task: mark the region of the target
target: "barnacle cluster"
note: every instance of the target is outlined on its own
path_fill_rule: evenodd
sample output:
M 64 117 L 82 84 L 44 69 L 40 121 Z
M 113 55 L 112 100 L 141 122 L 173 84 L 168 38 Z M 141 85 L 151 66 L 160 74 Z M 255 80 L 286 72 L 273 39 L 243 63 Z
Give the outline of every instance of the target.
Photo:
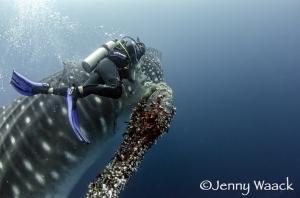
M 151 148 L 156 142 L 159 137 L 166 132 L 167 132 L 172 118 L 176 110 L 172 100 L 172 92 L 165 89 L 155 89 L 150 96 L 142 98 L 134 109 L 132 113 L 128 124 L 127 131 L 124 135 L 124 139 L 112 160 L 106 167 L 102 173 L 96 177 L 96 179 L 89 186 L 89 190 L 86 197 L 91 198 L 116 198 L 123 189 L 133 172 L 136 171 L 144 156 L 147 150 Z

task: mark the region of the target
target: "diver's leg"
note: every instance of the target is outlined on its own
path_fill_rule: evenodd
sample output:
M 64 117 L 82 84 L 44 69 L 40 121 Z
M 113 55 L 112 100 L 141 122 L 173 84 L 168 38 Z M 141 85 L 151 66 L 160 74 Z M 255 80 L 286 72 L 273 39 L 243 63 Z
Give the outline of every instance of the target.
M 97 71 L 95 71 L 91 73 L 89 78 L 88 79 L 83 85 L 84 86 L 87 85 L 103 83 L 103 80 Z M 59 88 L 49 87 L 45 94 L 52 94 L 56 95 L 65 96 L 67 95 L 67 91 L 69 87 L 61 87 Z M 78 90 L 79 89 L 83 86 L 78 86 L 79 87 L 73 87 Z
M 30 96 L 38 94 L 52 94 L 56 95 L 65 96 L 67 95 L 67 89 L 70 87 L 60 87 L 58 88 L 52 87 L 47 83 L 34 82 L 30 80 L 24 76 L 15 71 L 14 70 L 12 76 L 10 84 L 21 94 L 23 95 Z M 85 85 L 102 83 L 104 82 L 98 72 L 94 71 L 90 76 L 88 80 L 83 84 Z
M 122 93 L 122 88 L 120 78 L 117 70 L 117 66 L 113 62 L 106 58 L 99 62 L 96 69 L 91 75 L 89 79 L 85 82 L 83 86 L 74 87 L 74 91 L 73 94 L 75 98 L 79 97 L 83 97 L 87 96 L 91 94 L 95 94 L 107 97 L 116 98 L 120 97 Z M 52 87 L 47 83 L 38 83 L 31 81 L 25 77 L 18 73 L 14 71 L 12 76 L 11 83 L 14 88 L 20 93 L 24 95 L 30 96 L 38 94 L 51 94 L 63 96 L 67 96 L 67 91 L 69 87 L 60 87 L 58 88 Z
M 106 97 L 114 98 L 118 98 L 121 96 L 122 92 L 122 87 L 120 78 L 117 70 L 117 66 L 110 60 L 106 58 L 101 61 L 100 62 L 95 71 L 95 72 L 99 74 L 105 84 L 88 84 L 81 87 L 80 86 L 78 87 L 79 93 L 79 97 L 85 97 L 91 94 L 94 94 Z
M 43 92 L 47 92 L 48 88 L 49 88 L 49 84 L 47 83 L 34 82 L 30 80 L 24 76 L 19 73 L 15 71 L 13 71 L 10 83 L 16 91 L 23 95 L 30 96 L 37 94 L 39 91 Z
M 84 81 L 86 82 L 82 85 L 98 84 L 100 84 L 104 83 L 104 82 L 99 73 L 97 68 L 100 67 L 100 63 L 99 63 L 96 68 L 95 71 L 93 71 L 90 75 L 90 76 L 87 81 Z
M 107 59 L 104 59 L 97 65 L 96 69 L 85 83 L 83 86 L 74 87 L 68 88 L 66 92 L 63 90 L 53 89 L 53 93 L 57 92 L 60 93 L 67 93 L 67 98 L 68 116 L 70 124 L 72 127 L 73 131 L 79 140 L 84 142 L 89 143 L 89 139 L 81 132 L 79 120 L 76 108 L 76 102 L 78 97 L 85 97 L 91 94 L 95 94 L 99 95 L 113 98 L 117 98 L 121 96 L 122 90 L 121 84 L 116 65 Z M 99 83 L 107 83 L 105 84 L 97 84 Z
M 85 97 L 91 94 L 95 94 L 101 96 L 117 99 L 122 95 L 122 88 L 121 84 L 115 83 L 117 84 L 111 85 L 101 85 L 103 84 L 95 85 L 89 85 L 83 86 L 83 92 L 79 94 L 79 97 Z

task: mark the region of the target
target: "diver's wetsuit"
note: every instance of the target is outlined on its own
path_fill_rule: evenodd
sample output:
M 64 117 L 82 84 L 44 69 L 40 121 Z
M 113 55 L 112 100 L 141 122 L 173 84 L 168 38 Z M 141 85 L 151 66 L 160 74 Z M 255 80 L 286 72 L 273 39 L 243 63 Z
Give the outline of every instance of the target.
M 137 53 L 134 44 L 130 43 L 126 45 L 126 51 L 121 48 L 117 48 L 113 50 L 109 51 L 108 55 L 98 63 L 95 69 L 91 74 L 88 80 L 82 86 L 74 87 L 76 97 L 85 97 L 91 94 L 95 94 L 98 95 L 118 99 L 122 94 L 122 79 L 129 79 L 129 70 L 128 68 L 129 64 L 135 63 L 144 53 Z M 37 90 L 38 93 L 52 94 L 66 96 L 69 87 L 53 88 L 51 87 L 46 90 Z

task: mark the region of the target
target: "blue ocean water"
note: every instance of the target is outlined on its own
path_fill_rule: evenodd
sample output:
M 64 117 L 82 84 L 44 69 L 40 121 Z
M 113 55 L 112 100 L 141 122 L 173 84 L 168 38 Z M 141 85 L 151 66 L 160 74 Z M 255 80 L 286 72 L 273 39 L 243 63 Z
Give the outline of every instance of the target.
M 16 0 L 12 1 L 0 0 L 0 87 L 1 105 L 7 104 L 18 96 L 8 84 L 10 72 L 14 68 L 34 79 L 40 79 L 61 69 L 63 60 L 80 60 L 102 43 L 112 37 L 122 34 L 138 36 L 148 45 L 159 49 L 163 54 L 163 64 L 167 83 L 173 88 L 177 110 L 177 114 L 172 123 L 171 129 L 146 156 L 138 172 L 134 174 L 127 187 L 121 195 L 125 197 L 141 197 L 145 198 L 160 197 L 241 197 L 241 191 L 202 191 L 199 186 L 202 180 L 230 182 L 250 182 L 263 179 L 272 182 L 283 182 L 287 176 L 294 184 L 295 191 L 252 191 L 248 197 L 262 198 L 279 197 L 300 197 L 300 159 L 298 153 L 300 149 L 300 30 L 300 2 L 296 0 L 261 0 L 245 1 L 231 0 L 225 1 L 219 0 L 153 1 L 123 0 L 103 1 L 88 0 L 84 1 Z M 84 194 L 84 189 L 74 189 L 73 196 Z

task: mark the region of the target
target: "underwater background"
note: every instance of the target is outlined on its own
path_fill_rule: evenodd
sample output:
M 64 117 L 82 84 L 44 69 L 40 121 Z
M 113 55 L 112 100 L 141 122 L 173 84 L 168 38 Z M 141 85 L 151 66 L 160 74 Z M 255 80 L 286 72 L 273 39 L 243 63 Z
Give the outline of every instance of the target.
M 204 180 L 231 182 L 250 182 L 254 180 L 266 180 L 272 182 L 283 182 L 287 176 L 294 184 L 295 190 L 289 192 L 251 191 L 249 197 L 262 198 L 295 198 L 300 196 L 300 77 L 300 0 L 254 0 L 250 1 L 230 0 L 204 0 L 166 1 L 112 0 L 108 1 L 84 0 L 0 0 L 0 105 L 6 105 L 19 96 L 8 83 L 13 68 L 31 79 L 40 80 L 63 68 L 62 61 L 71 60 L 80 61 L 105 41 L 125 35 L 138 36 L 146 45 L 159 49 L 163 54 L 163 62 L 166 81 L 173 88 L 177 112 L 169 132 L 147 154 L 138 172 L 133 175 L 121 197 L 138 197 L 142 198 L 167 197 L 241 197 L 241 191 L 202 191 L 198 185 Z M 91 168 L 100 171 L 110 159 L 121 140 L 123 131 L 119 131 L 99 158 L 99 163 Z M 69 197 L 82 197 L 85 193 L 87 183 L 96 175 L 87 175 L 74 189 Z

